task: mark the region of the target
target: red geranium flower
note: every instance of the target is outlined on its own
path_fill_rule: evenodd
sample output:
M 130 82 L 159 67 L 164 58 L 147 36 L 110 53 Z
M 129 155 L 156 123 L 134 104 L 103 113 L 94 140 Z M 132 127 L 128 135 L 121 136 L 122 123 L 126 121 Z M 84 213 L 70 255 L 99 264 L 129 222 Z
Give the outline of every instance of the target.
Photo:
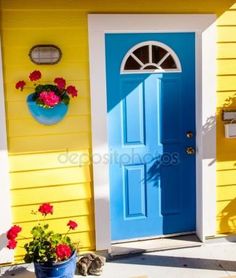
M 46 215 L 45 216 L 50 213 L 51 214 L 53 214 L 53 206 L 49 204 L 51 203 L 44 203 L 39 207 L 38 211 L 42 213 L 42 215 Z
M 20 89 L 22 91 L 23 90 L 25 85 L 26 85 L 26 82 L 22 80 L 23 81 L 18 81 L 15 86 L 16 89 Z
M 17 247 L 17 241 L 15 239 L 11 239 L 8 241 L 7 248 L 10 249 L 15 249 L 16 245 Z
M 71 85 L 66 88 L 67 93 L 71 95 L 72 97 L 76 97 L 78 92 L 76 88 L 74 88 L 76 87 Z
M 60 244 L 56 246 L 56 254 L 58 259 L 60 260 L 64 260 L 68 259 L 71 255 L 72 251 L 70 247 L 71 246 L 69 246 L 65 244 Z
M 43 103 L 45 105 L 49 107 L 53 107 L 59 103 L 60 101 L 60 97 L 56 95 L 54 91 L 42 91 L 39 96 L 39 98 Z
M 54 84 L 55 82 L 59 90 L 60 89 L 61 90 L 65 88 L 66 84 L 66 83 L 65 79 L 64 79 L 60 77 L 54 79 Z
M 15 225 L 9 229 L 7 233 L 7 237 L 9 240 L 13 240 L 17 237 L 19 232 L 21 232 L 22 228 L 19 226 Z
M 73 230 L 77 228 L 78 224 L 74 221 L 70 220 L 67 224 L 68 227 L 69 225 L 69 228 Z
M 41 72 L 37 70 L 33 71 L 31 74 L 30 72 L 29 79 L 32 81 L 36 81 L 40 79 L 41 77 Z

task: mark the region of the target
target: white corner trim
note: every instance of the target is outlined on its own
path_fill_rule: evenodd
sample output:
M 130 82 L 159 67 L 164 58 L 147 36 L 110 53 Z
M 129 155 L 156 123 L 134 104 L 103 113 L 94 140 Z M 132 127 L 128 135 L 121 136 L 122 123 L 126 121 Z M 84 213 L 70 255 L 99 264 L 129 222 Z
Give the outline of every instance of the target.
M 6 235 L 6 231 L 10 228 L 11 224 L 11 215 L 10 192 L 9 174 L 8 159 L 7 136 L 6 125 L 5 102 L 3 82 L 3 74 L 2 70 L 3 66 L 2 64 L 1 41 L 1 36 L 0 39 L 0 125 L 1 129 L 0 134 L 0 182 L 1 186 L 0 199 L 0 212 L 5 216 L 0 218 L 0 264 L 14 261 L 13 260 L 13 251 L 8 250 L 5 246 L 7 242 Z
M 197 133 L 196 144 L 197 150 L 196 159 L 197 177 L 196 186 L 197 210 L 196 214 L 197 224 L 197 233 L 200 239 L 204 242 L 205 237 L 215 234 L 216 210 L 215 211 L 216 201 L 216 168 L 215 164 L 216 156 L 216 133 L 215 129 L 216 91 L 216 55 L 215 51 L 216 45 L 215 24 L 216 16 L 211 14 L 206 14 L 202 15 L 196 14 L 164 14 L 95 14 L 88 15 L 89 27 L 90 82 L 91 95 L 92 131 L 92 148 L 93 154 L 98 154 L 103 158 L 108 154 L 107 110 L 106 95 L 106 78 L 105 55 L 105 33 L 138 33 L 142 32 L 150 33 L 173 32 L 195 32 L 196 36 L 196 123 Z M 95 223 L 96 239 L 96 249 L 101 250 L 106 249 L 110 250 L 111 246 L 110 215 L 109 172 L 109 166 L 102 158 L 101 163 L 93 164 L 94 174 Z
M 199 153 L 197 157 L 197 183 L 202 185 L 198 188 L 197 201 L 199 205 L 197 208 L 197 214 L 202 216 L 197 223 L 197 229 L 199 237 L 203 240 L 208 236 L 212 236 L 216 234 L 216 96 L 216 25 L 212 24 L 199 35 L 198 45 L 200 57 L 196 58 L 203 62 L 197 64 L 197 74 L 201 75 L 197 77 L 197 85 L 196 106 L 198 113 L 195 117 L 199 117 L 196 122 L 198 131 L 197 138 Z

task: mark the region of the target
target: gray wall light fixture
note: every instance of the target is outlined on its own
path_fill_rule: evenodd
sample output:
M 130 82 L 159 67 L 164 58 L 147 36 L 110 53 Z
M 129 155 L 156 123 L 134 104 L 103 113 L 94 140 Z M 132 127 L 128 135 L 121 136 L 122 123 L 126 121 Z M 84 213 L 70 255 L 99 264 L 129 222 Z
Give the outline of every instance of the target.
M 61 60 L 62 54 L 61 49 L 58 47 L 54 45 L 40 44 L 41 45 L 36 45 L 31 48 L 29 54 L 29 56 L 32 62 L 38 65 L 51 65 L 56 64 Z

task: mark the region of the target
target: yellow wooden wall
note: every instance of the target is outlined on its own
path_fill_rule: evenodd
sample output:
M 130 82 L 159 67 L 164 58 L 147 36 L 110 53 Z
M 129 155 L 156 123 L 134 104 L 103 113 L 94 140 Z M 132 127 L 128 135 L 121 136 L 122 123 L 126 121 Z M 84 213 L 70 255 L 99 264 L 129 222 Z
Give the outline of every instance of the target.
M 36 209 L 41 202 L 52 202 L 55 206 L 55 212 L 50 221 L 58 229 L 71 218 L 76 219 L 79 223 L 79 230 L 73 235 L 76 240 L 80 240 L 81 249 L 94 249 L 95 245 L 94 236 L 94 226 L 92 182 L 92 167 L 90 163 L 79 165 L 78 161 L 62 163 L 58 162 L 58 156 L 63 154 L 69 157 L 73 154 L 91 154 L 91 144 L 88 41 L 87 18 L 87 13 L 215 13 L 218 17 L 218 78 L 217 161 L 217 233 L 235 232 L 235 215 L 236 207 L 235 203 L 236 191 L 236 140 L 225 140 L 223 134 L 223 125 L 221 119 L 221 110 L 224 106 L 235 107 L 234 98 L 236 91 L 236 0 L 207 0 L 203 1 L 181 0 L 158 1 L 154 0 L 121 0 L 117 1 L 103 0 L 89 0 L 83 1 L 77 0 L 1 0 L 1 32 L 3 48 L 3 52 L 8 138 L 10 161 L 13 223 L 22 224 L 26 234 L 34 219 L 30 213 L 31 209 Z M 45 81 L 51 81 L 57 76 L 62 76 L 78 87 L 79 91 L 79 97 L 71 102 L 68 116 L 61 123 L 49 127 L 41 125 L 31 118 L 27 109 L 25 101 L 27 93 L 14 90 L 15 82 L 26 77 L 33 69 L 39 69 L 43 73 Z M 32 64 L 28 56 L 29 49 L 36 44 L 55 44 L 61 48 L 63 56 L 59 64 L 51 66 L 37 66 Z M 23 249 L 17 248 L 16 260 L 20 258 Z
M 222 109 L 236 109 L 236 3 L 224 12 L 218 19 L 217 23 L 218 27 L 218 79 L 217 94 L 218 98 L 217 109 L 217 233 L 236 233 L 236 139 L 228 139 L 224 138 L 224 126 L 222 120 Z
M 73 238 L 80 243 L 81 250 L 95 249 L 94 234 L 94 226 L 92 182 L 92 172 L 91 165 L 87 163 L 80 165 L 80 154 L 89 155 L 91 147 L 90 108 L 88 68 L 87 20 L 85 11 L 77 10 L 73 11 L 53 10 L 46 7 L 44 11 L 38 11 L 35 4 L 36 10 L 29 10 L 23 8 L 28 6 L 22 3 L 21 10 L 8 9 L 10 2 L 5 1 L 2 13 L 2 37 L 7 118 L 8 140 L 10 159 L 10 169 L 13 221 L 23 226 L 23 235 L 29 237 L 29 231 L 35 218 L 30 213 L 32 209 L 37 210 L 39 204 L 43 202 L 50 202 L 54 205 L 55 213 L 50 217 L 50 222 L 56 230 L 67 232 L 67 221 L 74 218 L 79 224 L 77 232 L 73 233 Z M 15 90 L 15 84 L 17 80 L 27 79 L 30 72 L 37 68 L 42 72 L 44 81 L 53 82 L 55 77 L 63 77 L 71 84 L 75 84 L 79 92 L 77 99 L 72 99 L 67 117 L 60 123 L 53 126 L 44 126 L 36 122 L 28 112 L 25 100 L 28 93 Z M 61 62 L 57 65 L 43 66 L 34 65 L 27 56 L 31 46 L 42 43 L 47 44 L 52 43 L 60 47 L 63 54 Z M 18 247 L 16 254 L 16 260 L 20 259 L 23 249 Z M 20 241 L 18 246 L 23 246 L 24 242 Z M 67 160 L 72 157 L 72 161 Z

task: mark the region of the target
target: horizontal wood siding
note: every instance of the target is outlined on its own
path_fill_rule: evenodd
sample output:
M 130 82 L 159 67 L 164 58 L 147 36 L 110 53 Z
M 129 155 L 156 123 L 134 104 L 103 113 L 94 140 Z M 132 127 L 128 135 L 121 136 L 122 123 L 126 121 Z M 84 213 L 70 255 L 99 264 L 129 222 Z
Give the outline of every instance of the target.
M 54 206 L 55 213 L 49 219 L 49 223 L 57 231 L 66 232 L 66 224 L 71 218 L 79 223 L 78 230 L 73 233 L 73 239 L 78 242 L 81 250 L 95 250 L 94 229 L 94 219 L 92 181 L 92 171 L 90 159 L 91 147 L 90 104 L 88 70 L 87 14 L 82 11 L 53 11 L 46 8 L 44 12 L 24 10 L 23 11 L 3 9 L 2 16 L 3 62 L 4 70 L 8 137 L 11 179 L 12 210 L 14 223 L 23 226 L 23 234 L 25 238 L 30 238 L 30 228 L 36 219 L 30 212 L 37 209 L 42 202 L 51 202 Z M 45 126 L 36 122 L 29 113 L 25 100 L 27 96 L 33 89 L 22 92 L 15 90 L 16 81 L 26 79 L 31 71 L 38 69 L 43 73 L 42 82 L 53 82 L 55 77 L 64 77 L 68 83 L 76 85 L 79 92 L 78 98 L 71 100 L 68 114 L 64 120 L 55 126 Z M 54 44 L 60 47 L 62 51 L 62 59 L 59 64 L 51 66 L 38 66 L 33 64 L 28 57 L 29 50 L 35 44 Z M 17 248 L 16 253 L 16 261 L 21 261 L 25 249 Z M 19 240 L 19 246 L 23 246 L 25 240 Z
M 224 124 L 222 120 L 222 109 L 236 109 L 236 4 L 234 4 L 219 17 L 217 22 L 218 28 L 218 94 L 217 117 L 217 233 L 223 233 L 227 234 L 232 233 L 236 233 L 236 139 L 226 139 L 224 135 Z
M 72 217 L 78 220 L 80 229 L 74 235 L 80 242 L 82 249 L 94 249 L 95 245 L 94 236 L 92 178 L 92 169 L 89 157 L 91 153 L 90 100 L 89 91 L 89 67 L 87 17 L 87 13 L 215 13 L 218 17 L 218 78 L 217 157 L 218 177 L 217 192 L 218 196 L 217 205 L 217 233 L 232 232 L 232 211 L 236 212 L 235 199 L 235 180 L 236 140 L 228 140 L 224 138 L 223 125 L 221 118 L 221 111 L 224 106 L 236 108 L 235 98 L 236 90 L 236 0 L 207 0 L 203 1 L 175 0 L 164 1 L 142 0 L 131 1 L 123 0 L 116 1 L 104 0 L 71 1 L 59 0 L 44 1 L 20 0 L 1 0 L 2 7 L 1 30 L 3 42 L 4 70 L 8 136 L 11 176 L 12 207 L 14 223 L 24 223 L 23 228 L 27 231 L 34 220 L 29 212 L 37 207 L 40 202 L 48 201 L 55 205 L 55 215 L 50 220 L 57 228 L 62 227 L 64 222 Z M 76 85 L 79 90 L 79 97 L 71 101 L 69 112 L 65 119 L 57 125 L 49 127 L 40 125 L 30 117 L 25 102 L 27 93 L 14 90 L 15 82 L 28 76 L 29 72 L 35 69 L 42 70 L 44 81 L 51 81 L 57 76 L 64 76 L 68 82 Z M 60 63 L 53 66 L 37 66 L 32 64 L 28 56 L 30 48 L 37 44 L 55 44 L 61 48 L 63 55 Z M 16 258 L 20 260 L 22 253 L 21 249 L 17 249 Z

